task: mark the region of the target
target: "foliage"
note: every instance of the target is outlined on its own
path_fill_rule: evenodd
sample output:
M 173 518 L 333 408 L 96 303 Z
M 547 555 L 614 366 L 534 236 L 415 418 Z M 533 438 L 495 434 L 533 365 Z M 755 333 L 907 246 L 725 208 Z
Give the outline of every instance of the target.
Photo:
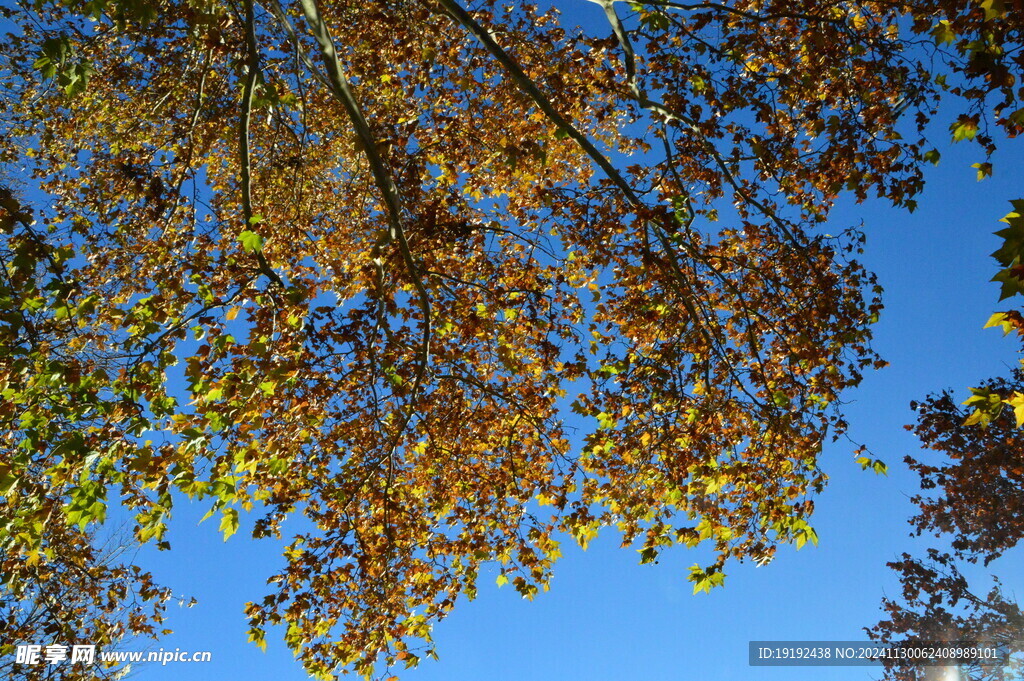
M 132 430 L 138 428 L 137 405 L 115 397 L 118 386 L 110 382 L 103 356 L 86 351 L 92 334 L 74 319 L 91 305 L 69 278 L 69 250 L 54 248 L 33 226 L 32 213 L 5 188 L 0 187 L 4 235 L 0 252 L 7 275 L 0 284 L 0 389 L 4 400 L 0 408 L 0 436 L 5 457 L 0 460 L 0 548 L 0 616 L 5 637 L 0 652 L 9 678 L 55 678 L 46 667 L 12 669 L 15 643 L 57 640 L 66 645 L 89 644 L 110 648 L 126 636 L 158 636 L 169 591 L 154 584 L 151 576 L 134 565 L 114 562 L 124 547 L 97 548 L 91 527 L 103 521 L 106 511 L 105 479 L 121 480 L 123 490 L 142 498 L 140 481 L 130 480 L 130 472 L 114 472 L 100 453 L 138 458 L 150 454 L 151 448 L 133 443 Z M 76 679 L 106 678 L 108 670 L 66 667 L 61 678 Z
M 0 648 L 0 672 L 5 678 L 29 681 L 87 681 L 122 678 L 131 668 L 105 663 L 86 664 L 28 665 L 17 663 L 16 646 L 24 643 L 95 646 L 104 651 L 116 650 L 121 642 L 146 637 L 156 638 L 168 632 L 160 628 L 170 591 L 154 584 L 151 576 L 134 565 L 115 562 L 134 543 L 115 536 L 104 544 L 70 526 L 54 526 L 40 555 L 31 557 L 21 566 L 6 559 L 3 566 L 4 590 L 0 596 L 0 624 L 5 636 Z
M 987 111 L 1008 135 L 1023 129 L 1014 77 L 1021 69 L 1019 16 L 994 3 L 755 2 L 603 4 L 610 35 L 590 36 L 560 27 L 557 13 L 525 5 L 404 0 L 380 4 L 111 0 L 36 1 L 6 12 L 12 25 L 1 71 L 9 89 L 0 156 L 29 187 L 3 217 L 3 436 L 14 455 L 3 463 L 5 561 L 58 560 L 46 547 L 73 526 L 81 533 L 102 522 L 113 498 L 136 514 L 136 539 L 170 548 L 166 521 L 182 496 L 209 503 L 226 538 L 239 529 L 240 511 L 256 513 L 254 537 L 278 537 L 285 517 L 302 513 L 314 529 L 291 538 L 272 593 L 247 607 L 253 641 L 262 645 L 269 625 L 280 625 L 310 674 L 326 678 L 342 667 L 371 675 L 377 660 L 415 665 L 435 623 L 463 596 L 473 597 L 481 566 L 492 562 L 525 598 L 547 587 L 562 532 L 586 543 L 601 527 L 616 527 L 647 563 L 669 545 L 707 546 L 707 562 L 690 571 L 696 592 L 721 584 L 729 560 L 770 561 L 777 544 L 814 541 L 812 496 L 826 484 L 817 460 L 824 438 L 844 431 L 838 400 L 878 359 L 868 347 L 880 290 L 854 259 L 862 238 L 818 233 L 839 191 L 877 195 L 912 209 L 925 163 L 939 160 L 924 134 L 937 100 L 948 91 L 967 107 L 951 127 L 952 138 L 994 147 Z M 575 434 L 564 422 L 570 408 L 590 429 Z M 71 563 L 87 545 L 68 543 Z

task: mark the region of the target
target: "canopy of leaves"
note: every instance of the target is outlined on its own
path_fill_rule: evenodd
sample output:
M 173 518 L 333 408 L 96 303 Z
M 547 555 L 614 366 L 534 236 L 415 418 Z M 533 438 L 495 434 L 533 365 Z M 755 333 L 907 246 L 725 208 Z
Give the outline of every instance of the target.
M 377 661 L 415 663 L 433 624 L 475 588 L 481 564 L 492 563 L 527 598 L 546 586 L 562 533 L 584 544 L 602 527 L 615 526 L 646 562 L 672 544 L 707 545 L 709 558 L 690 572 L 696 591 L 721 584 L 729 559 L 770 560 L 778 543 L 814 541 L 812 497 L 826 482 L 816 460 L 825 438 L 845 428 L 836 400 L 879 360 L 868 347 L 880 290 L 854 260 L 861 237 L 816 232 L 843 188 L 913 208 L 924 162 L 937 160 L 922 132 L 945 91 L 967 103 L 951 134 L 992 148 L 991 122 L 1013 135 L 1024 125 L 1014 84 L 1021 70 L 1019 17 L 993 4 L 853 2 L 603 3 L 608 29 L 586 36 L 532 5 L 426 0 L 383 2 L 41 0 L 8 10 L 0 161 L 17 170 L 24 192 L 6 197 L 2 217 L 2 435 L 12 456 L 2 462 L 4 552 L 13 572 L 28 580 L 27 559 L 57 560 L 45 547 L 74 528 L 86 533 L 115 498 L 136 515 L 136 539 L 170 548 L 166 522 L 177 498 L 205 500 L 227 537 L 239 527 L 239 510 L 257 514 L 254 537 L 278 537 L 283 519 L 301 513 L 315 529 L 290 539 L 271 593 L 246 607 L 256 644 L 278 623 L 309 673 L 327 678 L 341 668 L 371 674 Z M 570 408 L 588 427 L 575 434 L 564 425 Z M 86 544 L 67 541 L 71 563 Z

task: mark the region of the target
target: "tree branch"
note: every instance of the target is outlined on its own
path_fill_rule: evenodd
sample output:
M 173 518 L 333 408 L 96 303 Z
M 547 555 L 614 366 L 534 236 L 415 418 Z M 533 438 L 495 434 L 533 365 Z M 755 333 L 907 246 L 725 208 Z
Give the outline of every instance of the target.
M 674 278 L 679 285 L 682 304 L 699 329 L 711 349 L 721 348 L 711 334 L 699 321 L 701 317 L 689 294 L 688 281 L 663 226 L 647 216 L 649 209 L 622 175 L 595 145 L 552 105 L 550 101 L 518 64 L 494 39 L 491 34 L 479 24 L 454 0 L 437 0 L 453 19 L 471 32 L 509 73 L 522 90 L 528 94 L 535 103 L 555 125 L 578 144 L 622 193 L 644 223 L 653 228 L 673 270 Z M 684 223 L 693 217 L 692 213 L 679 221 Z M 690 257 L 697 259 L 697 254 L 688 249 Z M 678 219 L 674 210 L 669 213 L 671 218 Z
M 422 386 L 430 356 L 430 348 L 432 333 L 432 314 L 429 295 L 413 257 L 402 224 L 402 201 L 391 172 L 378 150 L 377 142 L 363 115 L 340 63 L 330 31 L 322 17 L 316 0 L 300 0 L 307 23 L 320 48 L 321 54 L 333 94 L 342 103 L 359 139 L 371 168 L 375 183 L 382 196 L 389 227 L 387 242 L 397 244 L 409 276 L 415 288 L 423 318 L 422 340 L 417 355 L 418 365 L 409 398 L 408 408 L 401 424 L 395 433 L 388 457 L 391 461 L 402 433 L 406 430 L 414 412 L 413 404 Z
M 242 193 L 243 229 L 249 230 L 254 224 L 254 220 L 251 195 L 251 167 L 249 134 L 253 94 L 255 83 L 259 68 L 259 55 L 255 33 L 254 0 L 244 0 L 245 12 L 247 67 L 246 79 L 244 84 L 239 127 L 241 189 Z M 254 252 L 261 272 L 283 289 L 289 288 L 278 273 L 270 266 L 261 249 L 257 248 Z
M 686 126 L 697 138 L 702 140 L 708 153 L 722 172 L 726 180 L 738 195 L 776 225 L 797 249 L 802 246 L 781 218 L 748 192 L 739 182 L 714 144 L 701 133 L 695 121 L 655 100 L 651 99 L 645 90 L 641 88 L 637 79 L 635 53 L 628 35 L 614 7 L 614 0 L 597 0 L 602 7 L 624 54 L 628 85 L 638 104 L 643 108 L 668 120 L 674 120 Z

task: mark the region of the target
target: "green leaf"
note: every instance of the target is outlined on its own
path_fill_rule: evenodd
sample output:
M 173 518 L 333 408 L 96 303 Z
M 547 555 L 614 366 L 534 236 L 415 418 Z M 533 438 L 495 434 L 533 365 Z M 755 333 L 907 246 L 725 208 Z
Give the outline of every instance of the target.
M 981 0 L 980 5 L 985 13 L 985 19 L 989 21 L 1003 17 L 1006 13 L 1006 8 L 1004 0 Z
M 1019 392 L 1015 392 L 1009 397 L 1002 401 L 1013 409 L 1017 428 L 1020 428 L 1024 422 L 1024 394 Z
M 1003 217 L 1001 221 L 1007 223 L 1008 227 L 994 233 L 1000 238 L 1004 241 L 999 249 L 991 254 L 1003 267 L 1009 267 L 1024 256 L 1024 216 L 1024 201 L 1017 200 L 1011 202 L 1016 209 Z
M 663 31 L 669 27 L 670 23 L 669 18 L 659 11 L 650 11 L 644 10 L 647 12 L 641 15 L 641 22 L 652 29 L 659 31 Z
M 1000 297 L 1000 301 L 1015 295 L 1024 294 L 1024 268 L 1015 260 L 1011 267 L 1002 270 L 993 277 L 992 281 L 1001 283 Z
M 52 79 L 56 74 L 56 66 L 49 56 L 42 56 L 34 61 L 33 68 L 40 71 L 42 76 L 46 79 Z
M 942 20 L 930 31 L 930 35 L 932 35 L 937 45 L 950 44 L 956 39 L 956 33 L 952 28 L 948 20 Z
M 994 313 L 985 324 L 983 328 L 988 328 L 999 327 L 1003 329 L 1004 336 L 1009 334 L 1014 330 L 1014 326 L 1007 313 Z
M 965 420 L 964 426 L 977 425 L 985 428 L 996 418 L 1000 415 L 1003 405 L 1003 400 L 999 394 L 984 388 L 970 388 L 973 395 L 961 404 L 974 408 L 972 414 Z
M 979 129 L 977 120 L 973 117 L 969 117 L 965 115 L 961 115 L 955 123 L 951 124 L 950 128 L 954 142 L 974 139 Z
M 810 540 L 813 546 L 818 546 L 818 539 L 815 530 L 809 527 L 806 528 L 799 530 L 795 533 L 795 545 L 797 550 L 799 550 Z
M 10 468 L 0 472 L 0 495 L 8 496 L 18 483 L 18 478 L 10 472 Z
M 239 526 L 239 515 L 237 510 L 231 507 L 227 507 L 222 510 L 222 518 L 219 527 L 224 536 L 225 541 L 237 531 Z
M 208 511 L 204 515 L 199 521 L 201 524 L 214 515 L 214 514 L 223 504 L 219 501 L 214 503 Z
M 695 595 L 702 591 L 709 594 L 712 588 L 724 585 L 725 573 L 718 568 L 713 566 L 705 570 L 696 564 L 690 567 L 690 573 L 686 579 L 694 583 L 693 592 Z
M 250 253 L 262 251 L 263 243 L 262 237 L 258 234 L 249 230 L 245 230 L 240 233 L 238 239 L 245 251 Z

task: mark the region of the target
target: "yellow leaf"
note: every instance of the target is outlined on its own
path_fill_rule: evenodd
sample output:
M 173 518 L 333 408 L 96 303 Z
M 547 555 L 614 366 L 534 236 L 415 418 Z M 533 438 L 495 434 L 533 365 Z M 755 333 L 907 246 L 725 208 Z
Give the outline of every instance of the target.
M 1013 408 L 1016 421 L 1016 427 L 1021 427 L 1024 423 L 1024 395 L 1019 392 L 1015 392 L 1012 396 L 1004 400 L 1004 402 Z

